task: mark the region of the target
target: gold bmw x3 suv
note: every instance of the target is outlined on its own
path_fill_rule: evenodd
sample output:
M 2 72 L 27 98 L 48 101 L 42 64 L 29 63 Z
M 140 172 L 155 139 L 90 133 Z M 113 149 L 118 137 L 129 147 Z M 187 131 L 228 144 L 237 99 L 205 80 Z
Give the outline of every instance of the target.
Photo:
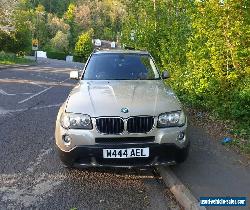
M 169 75 L 167 70 L 160 74 L 151 55 L 147 52 L 142 51 L 122 50 L 104 50 L 91 54 L 80 76 L 77 71 L 70 72 L 70 78 L 79 80 L 78 84 L 71 92 L 65 103 L 61 107 L 57 116 L 55 134 L 56 143 L 59 153 L 60 158 L 65 165 L 70 167 L 141 167 L 163 165 L 169 165 L 183 162 L 187 158 L 190 144 L 187 134 L 187 120 L 180 103 L 177 97 L 168 85 L 164 85 L 164 79 L 168 79 Z

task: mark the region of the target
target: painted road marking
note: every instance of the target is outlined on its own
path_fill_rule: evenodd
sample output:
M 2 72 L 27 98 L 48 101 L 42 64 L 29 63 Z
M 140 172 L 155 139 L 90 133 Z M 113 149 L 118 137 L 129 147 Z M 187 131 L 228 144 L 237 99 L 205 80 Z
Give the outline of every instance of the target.
M 30 208 L 40 202 L 46 197 L 51 196 L 58 186 L 65 180 L 66 176 L 61 174 L 36 173 L 34 173 L 35 169 L 41 164 L 45 157 L 52 153 L 53 148 L 47 149 L 42 149 L 35 160 L 35 161 L 30 163 L 28 168 L 26 172 L 14 174 L 0 174 L 0 194 L 2 195 L 0 198 L 0 203 L 6 203 L 10 209 L 15 209 L 19 204 L 25 208 Z M 55 137 L 52 137 L 48 140 L 52 141 Z
M 5 115 L 10 113 L 10 111 L 8 110 L 3 109 L 5 108 L 0 107 L 0 115 Z
M 31 110 L 36 110 L 40 109 L 49 108 L 58 107 L 62 105 L 64 103 L 58 103 L 60 104 L 49 105 L 45 106 L 35 107 L 31 108 Z
M 37 96 L 38 96 L 43 93 L 53 88 L 53 86 L 50 87 L 45 89 L 27 98 L 23 100 L 18 102 L 18 104 L 21 104 Z
M 7 84 L 15 83 L 22 84 L 26 84 L 24 85 L 35 83 L 36 85 L 40 84 L 38 85 L 47 85 L 43 87 L 52 86 L 56 86 L 60 85 L 60 84 L 65 81 L 59 82 L 52 81 L 54 82 L 48 81 L 38 81 L 32 80 L 16 79 L 10 79 L 4 78 L 6 79 L 0 79 L 0 83 L 4 84 L 8 83 Z M 74 86 L 74 84 L 65 83 L 64 86 Z M 69 78 L 64 81 L 71 79 Z
M 28 165 L 30 165 L 27 169 L 28 172 L 33 173 L 35 169 L 35 167 L 39 166 L 41 163 L 43 159 L 44 161 L 45 156 L 49 155 L 48 154 L 52 152 L 52 148 L 48 148 L 50 149 L 42 149 L 40 153 L 34 162 L 32 162 Z M 52 142 L 54 139 L 54 137 L 50 137 L 52 138 L 49 138 L 49 142 Z
M 45 86 L 35 83 L 36 82 L 32 82 L 29 84 L 32 84 L 42 88 L 45 88 Z
M 2 89 L 0 89 L 0 94 L 7 96 L 11 96 L 22 95 L 30 95 L 34 93 L 20 93 L 12 94 L 8 93 Z
M 51 77 L 43 76 L 39 74 L 35 75 L 37 76 L 45 79 L 53 80 L 51 81 L 56 81 L 58 80 Z
M 20 205 L 26 208 L 30 208 L 40 202 L 46 197 L 51 196 L 56 189 L 56 187 L 60 185 L 66 177 L 62 175 L 58 174 L 52 175 L 54 174 L 43 173 L 38 175 L 36 174 L 31 174 L 29 175 L 20 173 L 22 174 L 0 174 L 0 193 L 3 195 L 0 199 L 1 203 L 8 203 L 9 209 L 16 209 Z M 36 176 L 36 178 L 33 183 L 31 180 L 35 178 L 33 177 Z
M 36 107 L 21 109 L 11 110 L 7 110 L 1 107 L 0 108 L 0 115 L 11 114 L 11 113 L 20 112 L 31 110 L 36 110 L 50 108 L 56 107 L 60 107 L 63 103 L 59 103 L 59 104 L 48 105 L 44 106 Z
M 37 96 L 41 95 L 42 93 L 46 92 L 54 87 L 55 86 L 50 86 L 52 87 L 49 87 L 31 96 L 23 100 L 18 102 L 18 104 L 21 104 L 30 100 Z M 58 83 L 60 85 L 66 81 L 70 79 L 68 78 Z

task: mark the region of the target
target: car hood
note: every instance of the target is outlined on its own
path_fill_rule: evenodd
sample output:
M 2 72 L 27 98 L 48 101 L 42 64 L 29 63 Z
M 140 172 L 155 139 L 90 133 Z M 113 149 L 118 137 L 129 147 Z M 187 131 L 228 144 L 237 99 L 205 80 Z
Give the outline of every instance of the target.
M 81 81 L 71 92 L 67 101 L 66 108 L 66 112 L 87 114 L 93 117 L 106 116 L 120 116 L 125 118 L 130 116 L 147 115 L 157 116 L 162 113 L 180 110 L 181 106 L 179 100 L 170 88 L 165 86 L 161 80 L 143 80 L 127 81 Z M 121 109 L 126 108 L 130 111 L 127 113 L 122 113 Z

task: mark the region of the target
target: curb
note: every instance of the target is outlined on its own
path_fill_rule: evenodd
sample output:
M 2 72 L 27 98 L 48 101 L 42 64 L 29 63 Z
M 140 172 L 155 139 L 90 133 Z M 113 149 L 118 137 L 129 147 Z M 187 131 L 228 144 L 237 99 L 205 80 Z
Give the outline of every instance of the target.
M 157 169 L 162 177 L 164 182 L 173 194 L 178 202 L 183 206 L 185 210 L 203 210 L 207 209 L 203 206 L 200 206 L 198 201 L 192 194 L 188 188 L 183 185 L 183 184 L 176 176 L 169 167 L 165 167 L 159 166 L 161 167 L 157 167 Z

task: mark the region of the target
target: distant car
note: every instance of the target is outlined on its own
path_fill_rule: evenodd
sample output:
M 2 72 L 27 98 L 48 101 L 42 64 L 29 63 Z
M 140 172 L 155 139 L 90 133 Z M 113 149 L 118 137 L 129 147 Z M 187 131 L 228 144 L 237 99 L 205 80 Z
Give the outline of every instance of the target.
M 138 51 L 116 50 L 106 50 L 92 53 L 86 65 L 80 78 L 77 71 L 70 72 L 70 78 L 79 80 L 79 84 L 73 89 L 65 103 L 61 107 L 57 116 L 55 134 L 56 143 L 61 160 L 66 166 L 73 167 L 105 166 L 112 167 L 139 167 L 163 165 L 169 165 L 183 162 L 187 158 L 190 144 L 187 135 L 187 120 L 181 105 L 178 99 L 170 87 L 165 85 L 163 80 L 168 78 L 169 74 L 165 71 L 160 74 L 151 55 L 147 52 Z

